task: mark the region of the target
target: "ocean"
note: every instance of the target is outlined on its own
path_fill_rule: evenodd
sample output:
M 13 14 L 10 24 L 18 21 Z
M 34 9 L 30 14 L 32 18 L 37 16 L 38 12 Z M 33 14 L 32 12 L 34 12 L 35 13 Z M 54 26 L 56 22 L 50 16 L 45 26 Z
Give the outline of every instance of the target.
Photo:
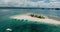
M 10 16 L 19 15 L 27 13 L 31 13 L 43 15 L 55 20 L 60 21 L 60 10 L 52 10 L 44 9 L 46 10 L 38 9 L 0 9 L 0 32 L 8 32 L 6 30 L 7 28 L 11 28 L 13 30 L 9 32 L 60 32 L 60 26 L 58 25 L 54 26 L 56 25 L 52 25 L 43 23 L 36 22 L 36 23 L 31 21 L 25 20 L 21 20 L 11 19 L 9 18 Z

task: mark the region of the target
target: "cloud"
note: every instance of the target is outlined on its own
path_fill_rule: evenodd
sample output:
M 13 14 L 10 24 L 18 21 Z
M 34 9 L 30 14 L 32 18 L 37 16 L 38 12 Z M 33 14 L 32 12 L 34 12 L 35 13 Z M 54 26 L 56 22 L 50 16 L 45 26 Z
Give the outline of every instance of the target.
M 46 0 L 42 0 L 40 1 L 34 2 L 30 0 L 0 0 L 0 6 L 5 7 L 3 6 L 14 7 L 39 7 L 52 8 L 60 8 L 60 1 L 54 0 L 49 0 L 50 2 L 49 3 L 45 3 Z

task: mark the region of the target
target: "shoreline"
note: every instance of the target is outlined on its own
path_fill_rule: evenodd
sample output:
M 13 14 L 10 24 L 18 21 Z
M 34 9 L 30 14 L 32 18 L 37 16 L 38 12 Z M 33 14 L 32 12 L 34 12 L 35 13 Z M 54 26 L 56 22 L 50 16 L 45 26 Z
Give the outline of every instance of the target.
M 29 14 L 24 14 L 20 15 L 17 15 L 9 17 L 13 19 L 18 19 L 23 20 L 21 19 L 32 21 L 42 22 L 50 24 L 60 24 L 60 21 L 55 20 L 53 19 L 49 19 L 48 17 L 44 19 L 41 19 L 34 17 L 29 16 Z

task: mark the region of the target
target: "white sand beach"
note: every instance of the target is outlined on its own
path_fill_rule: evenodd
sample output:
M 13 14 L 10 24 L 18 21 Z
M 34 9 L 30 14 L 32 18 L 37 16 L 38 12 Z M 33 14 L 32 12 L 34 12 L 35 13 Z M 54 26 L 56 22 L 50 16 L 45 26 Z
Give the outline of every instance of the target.
M 52 24 L 60 24 L 60 21 L 59 21 L 52 19 L 47 18 L 43 19 L 41 19 L 34 17 L 29 16 L 29 15 L 24 14 L 22 15 L 11 16 L 10 18 L 15 19 L 20 19 L 21 21 L 21 19 L 33 21 L 42 22 Z

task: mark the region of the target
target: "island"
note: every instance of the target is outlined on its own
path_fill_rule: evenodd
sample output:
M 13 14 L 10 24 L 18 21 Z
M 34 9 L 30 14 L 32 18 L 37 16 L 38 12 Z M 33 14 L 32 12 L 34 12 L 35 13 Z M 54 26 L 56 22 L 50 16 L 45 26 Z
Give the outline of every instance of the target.
M 37 15 L 39 14 L 35 15 L 37 14 L 32 14 L 28 13 L 30 14 L 24 14 L 18 15 L 10 16 L 11 19 L 18 19 L 22 20 L 22 19 L 31 21 L 35 22 L 38 21 L 36 22 L 41 22 L 51 24 L 57 25 L 58 23 L 60 26 L 60 21 L 48 18 L 47 16 Z

